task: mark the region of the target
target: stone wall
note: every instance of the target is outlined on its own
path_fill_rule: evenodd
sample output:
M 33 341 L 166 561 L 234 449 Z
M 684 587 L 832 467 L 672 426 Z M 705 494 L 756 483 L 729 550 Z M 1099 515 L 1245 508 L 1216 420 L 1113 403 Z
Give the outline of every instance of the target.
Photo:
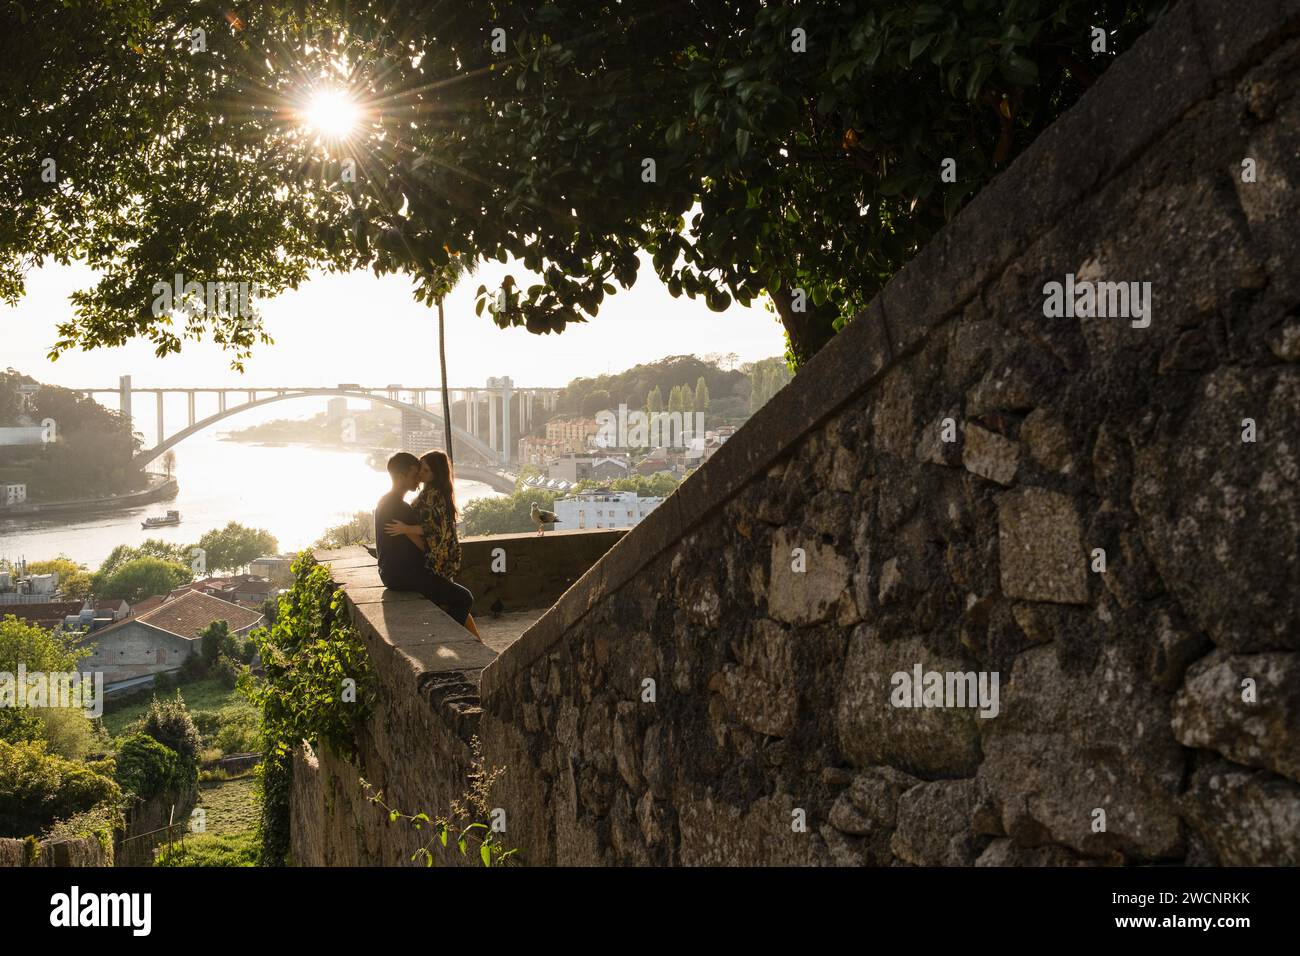
M 1300 210 L 1300 1 L 1184 0 L 952 223 L 778 396 L 482 674 L 482 734 L 490 763 L 506 768 L 496 798 L 507 813 L 509 840 L 531 864 L 1300 864 L 1300 343 L 1300 273 L 1294 257 Z M 1044 317 L 1046 282 L 1151 282 L 1151 319 Z M 904 706 L 898 687 L 916 671 L 971 675 L 987 706 Z
M 93 652 L 79 663 L 79 669 L 84 673 L 103 673 L 106 684 L 166 671 L 176 670 L 190 654 L 198 650 L 198 640 L 185 638 L 135 620 L 126 620 L 102 632 L 89 634 L 88 640 Z
M 92 836 L 68 839 L 39 841 L 39 851 L 34 862 L 30 858 L 27 842 L 22 839 L 0 838 L 0 867 L 24 867 L 29 866 L 52 867 L 104 867 L 113 865 L 112 859 L 98 839 Z
M 479 682 L 482 669 L 498 656 L 495 650 L 481 644 L 432 603 L 413 593 L 388 591 L 380 582 L 374 560 L 361 548 L 317 552 L 317 559 L 329 563 L 335 583 L 345 588 L 354 624 L 366 646 L 377 677 L 378 704 L 354 741 L 353 754 L 337 754 L 327 746 L 302 748 L 295 754 L 291 800 L 291 856 L 298 865 L 409 865 L 413 851 L 427 840 L 427 834 L 388 820 L 387 814 L 369 798 L 380 793 L 387 805 L 408 813 L 447 814 L 452 801 L 464 798 L 472 758 L 471 741 L 480 729 Z M 463 542 L 462 581 L 476 593 L 474 612 L 486 626 L 496 599 L 509 611 L 548 607 L 624 535 L 623 531 L 591 531 L 470 538 Z M 454 851 L 443 852 L 439 861 L 453 865 L 461 859 Z M 504 557 L 504 571 L 492 570 L 497 548 Z
M 486 615 L 498 600 L 507 611 L 549 606 L 618 541 L 627 529 L 612 529 L 595 533 L 569 530 L 550 532 L 540 536 L 534 533 L 467 537 L 462 540 L 462 565 L 458 581 L 476 596 L 472 614 Z M 494 566 L 505 566 L 505 571 L 494 571 Z
M 465 792 L 471 737 L 504 773 L 493 795 L 527 864 L 1087 865 L 1129 863 L 1300 864 L 1300 273 L 1293 254 L 1300 211 L 1300 0 L 1183 0 L 911 262 L 885 291 L 675 493 L 585 572 L 550 565 L 575 547 L 560 536 L 518 541 L 536 581 L 483 578 L 484 554 L 466 555 L 480 603 L 526 601 L 533 588 L 551 608 L 498 657 L 417 598 L 384 593 L 369 558 L 328 554 L 378 671 L 381 701 L 350 757 L 303 749 L 295 762 L 292 853 L 299 864 L 405 863 L 419 841 L 366 801 L 362 775 L 401 810 L 439 813 Z M 1070 275 L 1082 282 L 1151 283 L 1149 317 L 1047 317 L 1045 287 Z

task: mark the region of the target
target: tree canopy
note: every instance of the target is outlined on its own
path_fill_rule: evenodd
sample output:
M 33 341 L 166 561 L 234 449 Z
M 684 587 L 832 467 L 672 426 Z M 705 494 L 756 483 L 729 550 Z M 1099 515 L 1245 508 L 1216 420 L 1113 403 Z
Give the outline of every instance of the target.
M 269 295 L 296 285 L 314 268 L 410 273 L 418 298 L 431 303 L 446 287 L 445 268 L 459 259 L 517 259 L 541 281 L 482 291 L 480 306 L 499 325 L 552 333 L 595 316 L 607 296 L 635 283 L 644 252 L 673 295 L 701 296 L 715 311 L 769 295 L 788 334 L 791 359 L 805 360 L 868 301 L 971 194 L 1068 107 L 1168 0 L 853 0 L 832 4 L 746 0 L 674 0 L 648 7 L 594 0 L 507 4 L 478 0 L 430 4 L 422 0 L 283 0 L 226 9 L 174 0 L 120 0 L 111 4 L 17 0 L 0 10 L 5 101 L 17 105 L 0 118 L 0 147 L 13 187 L 0 195 L 0 295 L 18 296 L 24 269 L 44 258 L 84 258 L 103 278 L 79 294 L 54 352 L 148 336 L 161 354 L 179 349 L 183 336 L 211 336 L 241 360 L 263 333 L 255 314 L 229 314 L 190 297 L 186 311 L 154 315 L 155 285 L 180 274 L 188 281 L 249 281 Z M 360 128 L 335 141 L 303 128 L 302 101 L 324 83 L 343 90 L 360 106 Z
M 233 572 L 246 567 L 258 557 L 277 554 L 279 545 L 276 538 L 267 531 L 244 526 L 232 520 L 224 528 L 205 531 L 196 545 L 203 553 L 207 570 Z

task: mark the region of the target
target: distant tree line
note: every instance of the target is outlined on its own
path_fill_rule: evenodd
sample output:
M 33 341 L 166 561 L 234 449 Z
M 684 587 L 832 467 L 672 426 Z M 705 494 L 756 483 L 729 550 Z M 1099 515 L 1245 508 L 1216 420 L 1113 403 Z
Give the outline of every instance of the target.
M 260 556 L 278 554 L 278 540 L 267 531 L 244 526 L 232 521 L 223 528 L 207 531 L 193 544 L 172 543 L 158 539 L 148 539 L 138 546 L 118 545 L 104 560 L 95 572 L 65 556 L 27 564 L 28 573 L 38 574 L 54 572 L 59 573 L 59 588 L 72 599 L 81 599 L 93 595 L 96 599 L 125 600 L 133 604 L 153 595 L 165 594 L 202 576 L 240 571 Z
M 687 355 L 668 357 L 653 363 L 643 363 L 619 373 L 574 379 L 559 393 L 555 415 L 593 417 L 601 410 L 617 411 L 619 405 L 624 404 L 631 410 L 682 412 L 706 411 L 709 426 L 742 423 L 753 410 L 754 368 L 785 364 L 783 357 L 738 365 L 735 356 L 707 355 L 703 358 Z M 537 433 L 544 433 L 544 421 L 539 423 Z

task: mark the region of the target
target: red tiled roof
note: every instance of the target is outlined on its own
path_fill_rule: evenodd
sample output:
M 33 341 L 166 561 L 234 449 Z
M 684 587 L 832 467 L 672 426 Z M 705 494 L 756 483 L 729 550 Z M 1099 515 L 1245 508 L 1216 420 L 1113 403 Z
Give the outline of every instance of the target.
M 194 638 L 214 621 L 225 620 L 233 633 L 258 623 L 262 617 L 261 613 L 197 591 L 190 591 L 165 602 L 160 606 L 135 618 L 140 621 L 186 638 Z
M 136 616 L 149 612 L 163 604 L 167 596 L 159 595 L 155 595 L 146 598 L 131 606 L 131 612 Z
M 82 601 L 69 601 L 67 602 L 33 603 L 25 604 L 0 605 L 0 618 L 10 614 L 36 625 L 48 627 L 63 623 L 65 616 L 79 614 L 83 606 Z

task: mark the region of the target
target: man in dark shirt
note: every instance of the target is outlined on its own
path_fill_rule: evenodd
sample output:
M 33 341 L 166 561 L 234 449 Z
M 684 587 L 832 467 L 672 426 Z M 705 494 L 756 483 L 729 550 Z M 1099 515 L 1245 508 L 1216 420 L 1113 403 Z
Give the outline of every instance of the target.
M 467 589 L 429 570 L 425 565 L 425 552 L 407 534 L 386 534 L 385 527 L 391 521 L 417 526 L 421 523 L 416 512 L 404 499 L 404 495 L 418 488 L 420 477 L 420 461 L 411 454 L 400 452 L 391 457 L 386 466 L 392 480 L 392 489 L 381 498 L 375 510 L 375 538 L 379 574 L 384 585 L 390 589 L 416 591 L 439 606 L 464 627 L 474 600 Z
M 410 538 L 404 535 L 392 536 L 385 533 L 385 524 L 394 519 L 406 524 L 420 524 L 414 509 L 405 501 L 404 496 L 419 486 L 420 461 L 412 454 L 401 452 L 392 456 L 386 465 L 392 481 L 392 489 L 381 498 L 375 510 L 375 538 L 378 563 L 382 580 L 386 572 L 399 575 L 406 568 L 423 566 L 424 554 Z

